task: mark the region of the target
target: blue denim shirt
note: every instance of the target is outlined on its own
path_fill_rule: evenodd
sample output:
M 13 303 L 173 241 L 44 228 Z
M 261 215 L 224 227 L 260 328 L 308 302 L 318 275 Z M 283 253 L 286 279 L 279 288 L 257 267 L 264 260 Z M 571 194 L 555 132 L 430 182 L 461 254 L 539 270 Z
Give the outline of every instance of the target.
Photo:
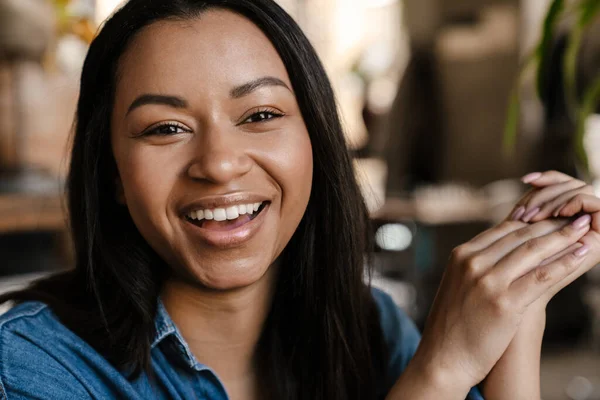
M 151 348 L 151 366 L 155 375 L 151 381 L 145 373 L 133 381 L 129 380 L 86 343 L 63 325 L 45 304 L 37 302 L 27 302 L 16 306 L 0 317 L 0 400 L 40 399 L 137 399 L 141 400 L 160 399 L 181 399 L 224 400 L 228 399 L 224 386 L 214 372 L 208 367 L 198 362 L 161 303 L 155 320 L 157 333 Z M 382 328 L 390 351 L 390 363 L 386 386 L 381 392 L 388 391 L 405 368 L 418 346 L 420 336 L 413 322 L 396 306 L 388 295 L 374 288 L 373 295 L 380 311 Z M 469 395 L 469 400 L 483 400 L 474 388 Z

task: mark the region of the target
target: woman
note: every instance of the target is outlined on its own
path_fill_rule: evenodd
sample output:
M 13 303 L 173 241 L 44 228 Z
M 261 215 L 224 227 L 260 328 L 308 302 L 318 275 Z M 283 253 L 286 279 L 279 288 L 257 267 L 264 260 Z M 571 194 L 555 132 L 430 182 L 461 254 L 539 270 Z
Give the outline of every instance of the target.
M 597 244 L 579 248 L 577 257 L 570 255 L 576 243 L 591 234 L 589 216 L 573 225 L 560 220 L 542 220 L 534 225 L 513 221 L 494 228 L 455 251 L 420 346 L 416 328 L 382 292 L 372 291 L 364 282 L 364 256 L 369 250 L 367 215 L 352 171 L 329 82 L 311 46 L 294 22 L 272 0 L 131 0 L 106 23 L 90 49 L 83 70 L 68 185 L 69 213 L 76 254 L 76 270 L 38 282 L 27 290 L 1 297 L 21 302 L 0 319 L 0 392 L 6 399 L 133 398 L 226 399 L 479 399 L 481 394 L 471 388 L 487 377 L 483 389 L 487 399 L 513 399 L 531 394 L 524 380 L 536 382 L 535 370 L 515 377 L 514 372 L 527 363 L 539 363 L 539 355 L 519 351 L 536 340 L 544 304 L 570 278 L 581 274 L 600 258 Z M 540 263 L 566 248 L 570 253 L 539 268 Z M 574 267 L 567 272 L 560 269 L 566 260 Z

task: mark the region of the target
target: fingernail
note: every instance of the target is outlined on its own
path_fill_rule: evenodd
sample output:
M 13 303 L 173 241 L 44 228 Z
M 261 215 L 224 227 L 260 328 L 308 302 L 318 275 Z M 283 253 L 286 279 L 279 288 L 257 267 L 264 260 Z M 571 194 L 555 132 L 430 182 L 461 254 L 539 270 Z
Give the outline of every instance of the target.
M 560 213 L 564 207 L 564 205 L 562 206 L 555 211 L 554 211 L 553 215 L 554 217 L 558 217 L 560 214 Z
M 581 257 L 585 255 L 589 252 L 590 249 L 588 245 L 583 245 L 583 246 L 574 251 L 573 254 L 577 257 Z
M 526 175 L 521 179 L 523 183 L 528 184 L 538 179 L 542 176 L 542 173 L 538 172 L 534 172 Z
M 572 226 L 576 229 L 581 229 L 588 226 L 591 222 L 591 216 L 586 214 L 580 217 L 572 223 Z
M 536 208 L 531 210 L 525 214 L 522 218 L 523 222 L 528 222 L 534 217 L 541 211 L 539 207 Z
M 519 220 L 524 214 L 525 212 L 525 208 L 523 205 L 515 210 L 511 216 L 511 220 L 515 221 Z

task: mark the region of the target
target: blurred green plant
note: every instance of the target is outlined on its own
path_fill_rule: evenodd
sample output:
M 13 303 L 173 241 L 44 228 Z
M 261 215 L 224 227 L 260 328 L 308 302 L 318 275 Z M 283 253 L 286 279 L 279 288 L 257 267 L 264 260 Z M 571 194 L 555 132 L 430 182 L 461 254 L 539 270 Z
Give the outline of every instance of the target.
M 589 169 L 588 157 L 585 151 L 584 138 L 587 118 L 600 106 L 600 72 L 592 81 L 583 87 L 583 94 L 578 96 L 577 67 L 582 41 L 587 29 L 600 15 L 600 0 L 552 0 L 544 21 L 540 40 L 533 52 L 525 61 L 510 99 L 504 137 L 504 150 L 511 154 L 514 150 L 519 127 L 520 113 L 520 93 L 522 84 L 530 70 L 535 68 L 537 93 L 541 100 L 546 98 L 545 74 L 547 73 L 554 42 L 557 36 L 559 26 L 563 21 L 567 21 L 570 27 L 567 39 L 567 46 L 562 60 L 563 66 L 565 103 L 570 117 L 575 124 L 575 129 L 573 137 L 576 155 L 581 167 L 586 173 Z

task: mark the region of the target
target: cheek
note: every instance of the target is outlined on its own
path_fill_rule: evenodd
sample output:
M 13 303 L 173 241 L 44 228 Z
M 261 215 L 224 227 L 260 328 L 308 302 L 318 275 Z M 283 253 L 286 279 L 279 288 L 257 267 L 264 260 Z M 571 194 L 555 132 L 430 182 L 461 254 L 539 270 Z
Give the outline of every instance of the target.
M 143 146 L 130 146 L 126 148 L 120 148 L 116 146 L 114 150 L 123 189 L 126 204 L 135 223 L 141 231 L 147 230 L 148 225 L 156 227 L 167 227 L 166 214 L 170 190 L 173 186 L 176 178 L 177 158 L 168 152 L 163 151 L 159 147 Z
M 269 161 L 265 168 L 269 174 L 281 188 L 281 215 L 282 219 L 297 225 L 302 217 L 308 203 L 312 186 L 313 164 L 312 146 L 306 128 L 302 127 L 302 129 L 298 129 L 295 134 L 286 136 L 266 153 Z M 292 226 L 295 231 L 296 226 Z

